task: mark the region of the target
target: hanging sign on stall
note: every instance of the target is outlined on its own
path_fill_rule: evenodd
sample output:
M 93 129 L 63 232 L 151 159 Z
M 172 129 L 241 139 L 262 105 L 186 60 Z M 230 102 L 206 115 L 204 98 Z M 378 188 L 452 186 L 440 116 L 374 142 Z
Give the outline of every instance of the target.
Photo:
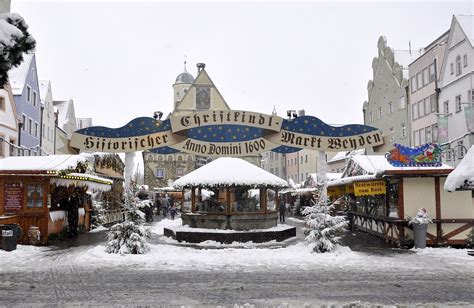
M 21 210 L 23 202 L 23 188 L 21 183 L 5 183 L 5 196 L 4 194 L 5 202 L 5 212 L 8 212 L 17 211 Z
M 270 151 L 281 153 L 290 153 L 305 149 L 334 152 L 345 151 L 374 147 L 383 144 L 383 137 L 381 131 L 371 126 L 354 124 L 341 126 L 331 126 L 312 116 L 303 116 L 293 119 L 284 119 L 275 115 L 268 115 L 249 111 L 233 110 L 213 110 L 174 114 L 164 121 L 146 117 L 137 118 L 120 128 L 110 128 L 98 126 L 81 129 L 73 133 L 70 146 L 87 151 L 97 151 L 110 153 L 131 152 L 146 150 L 161 154 L 169 154 L 181 152 L 211 157 L 220 157 L 227 156 L 234 157 L 254 155 Z
M 377 180 L 379 181 L 356 182 L 354 184 L 354 192 L 355 196 L 367 196 L 381 194 L 386 194 L 386 188 L 385 181 L 381 180 Z

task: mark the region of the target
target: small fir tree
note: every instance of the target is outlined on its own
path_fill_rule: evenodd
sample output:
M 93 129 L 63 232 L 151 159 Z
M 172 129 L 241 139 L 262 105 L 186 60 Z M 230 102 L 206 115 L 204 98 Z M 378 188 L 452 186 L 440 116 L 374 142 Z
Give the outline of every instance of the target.
M 328 203 L 324 189 L 326 189 L 326 183 L 323 183 L 318 187 L 319 197 L 317 202 L 311 201 L 313 205 L 304 209 L 303 215 L 306 215 L 305 219 L 306 221 L 305 238 L 313 247 L 313 251 L 319 253 L 329 252 L 335 249 L 336 246 L 339 242 L 348 224 L 344 216 L 332 216 L 330 212 L 334 209 L 334 205 Z
M 474 248 L 474 228 L 471 228 L 471 230 L 466 239 L 466 243 L 468 246 L 469 247 Z
M 149 200 L 141 200 L 138 198 L 133 196 L 132 192 L 128 190 L 125 207 L 128 211 L 126 219 L 124 222 L 113 225 L 107 235 L 108 241 L 106 251 L 110 253 L 131 254 L 143 254 L 151 250 L 146 240 L 146 239 L 151 237 L 151 233 L 147 227 L 146 229 L 143 225 L 145 214 L 138 209 L 141 207 L 143 202 L 147 202 Z

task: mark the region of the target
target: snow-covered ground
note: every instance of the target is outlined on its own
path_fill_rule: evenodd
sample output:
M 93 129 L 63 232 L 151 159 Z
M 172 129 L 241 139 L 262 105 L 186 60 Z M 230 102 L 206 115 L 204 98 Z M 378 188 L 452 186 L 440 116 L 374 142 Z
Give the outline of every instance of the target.
M 376 271 L 394 267 L 415 272 L 419 270 L 434 269 L 440 265 L 452 267 L 460 271 L 474 272 L 474 257 L 467 256 L 467 249 L 439 248 L 429 248 L 409 251 L 391 256 L 387 255 L 376 255 L 352 251 L 347 247 L 338 247 L 335 252 L 322 254 L 312 253 L 305 241 L 298 241 L 285 246 L 275 242 L 268 244 L 245 243 L 221 244 L 210 241 L 199 244 L 188 245 L 163 237 L 163 227 L 175 227 L 181 225 L 181 219 L 171 220 L 166 219 L 155 223 L 150 227 L 154 235 L 151 244 L 151 251 L 143 255 L 128 255 L 110 254 L 105 252 L 105 242 L 85 247 L 73 247 L 66 249 L 58 250 L 47 247 L 41 247 L 18 245 L 17 249 L 11 252 L 0 250 L 0 272 L 53 267 L 64 265 L 95 267 L 138 266 L 144 269 L 165 268 L 170 271 L 184 271 L 191 270 L 212 271 L 233 270 L 246 271 L 289 268 L 296 270 L 309 270 L 323 267 L 328 268 L 357 269 L 361 271 Z

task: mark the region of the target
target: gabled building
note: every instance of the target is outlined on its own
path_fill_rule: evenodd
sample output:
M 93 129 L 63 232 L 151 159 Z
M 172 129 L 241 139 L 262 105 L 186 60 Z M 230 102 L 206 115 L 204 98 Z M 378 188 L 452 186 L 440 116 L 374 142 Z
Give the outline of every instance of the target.
M 445 157 L 445 162 L 453 166 L 457 165 L 465 153 L 474 143 L 474 79 L 473 81 L 474 69 L 473 63 L 474 59 L 474 36 L 474 15 L 454 15 L 450 27 L 446 50 L 441 71 L 439 100 L 438 137 L 439 141 L 443 146 L 446 153 Z
M 56 143 L 56 154 L 78 154 L 75 150 L 68 146 L 69 144 L 68 140 L 70 140 L 72 133 L 76 130 L 77 124 L 75 115 L 74 104 L 72 99 L 64 101 L 53 101 L 54 108 L 57 115 Z
M 53 99 L 51 86 L 51 82 L 48 80 L 40 80 L 40 93 L 42 112 L 41 123 L 42 121 L 41 132 L 41 146 L 42 154 L 49 155 L 55 155 L 55 139 L 56 119 L 56 115 L 54 111 Z
M 204 63 L 197 63 L 198 73 L 196 79 L 188 72 L 185 66 L 184 72 L 178 75 L 173 86 L 173 91 L 174 95 L 172 116 L 177 116 L 189 112 L 211 110 L 231 110 L 229 106 L 215 85 L 206 71 Z M 194 155 L 180 152 L 171 154 L 159 154 L 148 151 L 143 151 L 144 171 L 144 183 L 151 188 L 165 187 L 171 182 L 211 161 L 211 158 Z M 261 155 L 256 156 L 246 157 L 244 159 L 260 167 Z
M 18 142 L 20 146 L 24 147 L 25 151 L 24 155 L 41 155 L 40 146 L 40 134 L 41 108 L 39 84 L 36 65 L 35 54 L 24 54 L 24 61 L 17 67 L 10 70 L 8 74 L 17 111 L 21 121 L 20 122 L 21 131 Z
M 423 54 L 413 62 L 409 66 L 410 93 L 409 94 L 411 126 L 411 146 L 414 147 L 433 142 L 438 142 L 438 130 L 439 104 L 438 99 L 440 74 L 446 47 L 449 30 L 434 41 L 424 48 Z
M 373 75 L 373 79 L 368 82 L 368 101 L 363 102 L 364 124 L 375 127 L 381 130 L 384 136 L 384 144 L 376 148 L 368 150 L 368 153 L 384 153 L 391 149 L 394 143 L 410 146 L 410 126 L 408 108 L 408 97 L 407 93 L 408 81 L 408 64 L 418 56 L 418 53 L 410 50 L 395 50 L 387 46 L 386 38 L 381 36 L 378 41 L 378 56 L 373 59 L 372 63 Z
M 17 144 L 18 137 L 18 116 L 10 84 L 6 84 L 0 91 L 0 158 L 11 156 L 18 155 L 18 148 L 14 146 Z

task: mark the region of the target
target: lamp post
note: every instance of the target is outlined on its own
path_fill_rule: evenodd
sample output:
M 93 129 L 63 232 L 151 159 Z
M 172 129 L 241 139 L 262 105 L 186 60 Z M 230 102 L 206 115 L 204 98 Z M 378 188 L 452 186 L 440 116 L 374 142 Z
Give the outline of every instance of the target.
M 21 156 L 21 152 L 20 154 L 21 148 L 21 135 L 24 123 L 23 122 L 21 118 L 18 118 L 18 149 L 18 156 Z

